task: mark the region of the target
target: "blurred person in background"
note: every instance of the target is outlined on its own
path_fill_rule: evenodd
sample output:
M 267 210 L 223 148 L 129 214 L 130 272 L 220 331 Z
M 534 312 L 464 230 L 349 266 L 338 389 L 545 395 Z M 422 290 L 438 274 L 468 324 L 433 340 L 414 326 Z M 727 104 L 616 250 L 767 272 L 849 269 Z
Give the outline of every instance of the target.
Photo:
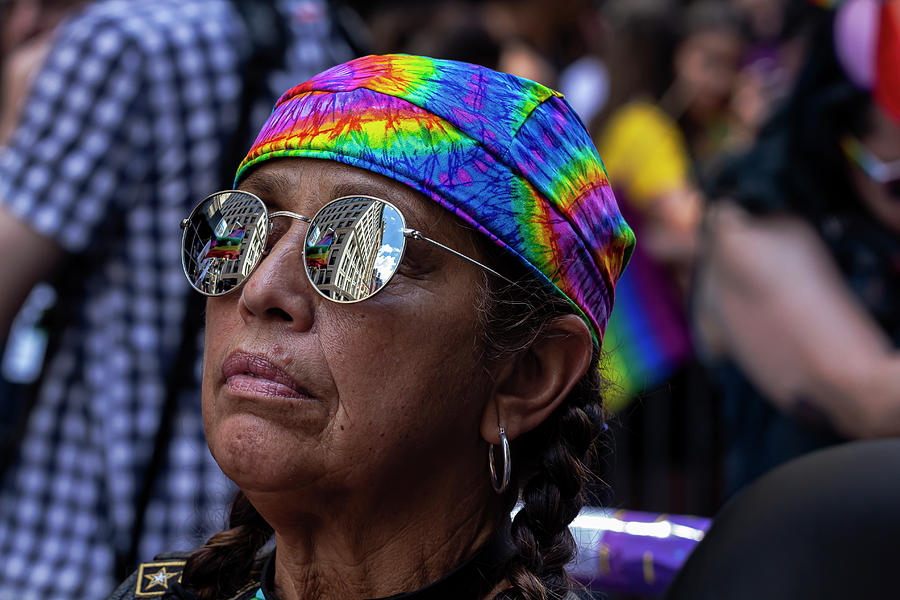
M 591 0 L 490 0 L 484 3 L 485 24 L 502 46 L 499 69 L 551 85 L 557 85 L 564 70 L 574 62 L 597 49 L 600 25 L 598 2 Z
M 0 152 L 0 250 L 6 258 L 0 265 L 0 339 L 5 338 L 15 315 L 30 290 L 43 278 L 52 282 L 60 299 L 48 320 L 50 346 L 14 451 L 5 456 L 0 494 L 0 598 L 100 599 L 135 563 L 165 548 L 194 546 L 220 525 L 231 489 L 206 449 L 199 414 L 199 314 L 191 314 L 181 276 L 179 222 L 194 200 L 221 186 L 222 164 L 244 153 L 255 125 L 247 125 L 255 98 L 268 107 L 284 85 L 282 71 L 294 82 L 351 56 L 345 40 L 334 32 L 327 5 L 322 1 L 246 2 L 218 0 L 101 0 L 79 7 L 47 35 L 43 54 L 26 69 L 9 70 L 4 89 L 18 99 L 3 103 L 4 123 L 14 122 Z M 39 40 L 46 17 L 27 12 L 35 7 L 18 1 L 21 40 Z M 18 65 L 17 49 L 7 49 L 6 65 Z
M 694 312 L 702 352 L 723 392 L 727 486 L 732 492 L 772 467 L 795 456 L 848 439 L 900 435 L 900 202 L 900 79 L 900 1 L 847 0 L 835 14 L 824 12 L 818 16 L 807 61 L 789 98 L 763 130 L 754 148 L 726 169 L 717 187 L 717 200 L 707 217 Z
M 461 61 L 496 69 L 500 61 L 501 46 L 485 25 L 484 13 L 475 2 L 468 1 L 448 0 L 432 4 L 428 12 L 422 15 L 422 22 L 411 28 L 404 43 L 400 48 L 404 52 L 432 57 Z
M 808 0 L 733 0 L 733 4 L 740 15 L 742 26 L 747 42 L 735 84 L 731 104 L 739 125 L 738 130 L 746 143 L 752 143 L 762 126 L 789 93 L 803 61 L 809 13 L 815 8 Z
M 598 0 L 529 0 L 525 2 L 510 0 L 433 0 L 422 2 L 407 0 L 394 0 L 380 3 L 347 2 L 359 11 L 371 28 L 373 52 L 404 52 L 471 62 L 553 86 L 558 86 L 586 123 L 602 107 L 607 95 L 607 74 L 598 55 L 602 28 Z
M 892 475 L 900 471 L 900 439 L 854 441 L 812 452 L 771 470 L 728 501 L 668 586 L 663 600 L 808 600 L 885 599 L 897 597 L 896 562 L 896 541 L 900 531 L 900 479 Z
M 622 386 L 621 404 L 638 392 L 652 388 L 668 380 L 692 355 L 691 345 L 684 304 L 696 252 L 697 234 L 704 202 L 700 187 L 700 172 L 708 168 L 727 147 L 730 96 L 737 71 L 742 44 L 735 14 L 720 2 L 697 2 L 681 13 L 668 3 L 650 0 L 639 2 L 613 2 L 604 9 L 611 30 L 606 53 L 612 81 L 610 103 L 595 123 L 596 139 L 624 209 L 642 235 L 642 243 L 635 253 L 635 266 L 623 280 L 622 293 L 635 297 L 634 302 L 624 303 L 611 320 L 609 343 L 612 352 L 611 379 Z
M 68 12 L 84 2 L 84 0 L 6 0 L 0 4 L 0 145 L 6 140 L 14 127 L 20 106 L 27 88 L 27 83 L 49 50 L 52 30 Z
M 84 2 L 74 0 L 46 0 L 42 2 L 19 0 L 0 2 L 0 145 L 4 144 L 11 134 L 17 122 L 31 80 L 51 47 L 53 29 L 67 13 Z M 52 301 L 52 291 L 39 286 L 28 306 L 17 319 L 14 329 L 16 334 L 9 337 L 4 351 L 3 337 L 0 337 L 0 449 L 0 473 L 14 450 L 17 426 L 25 410 L 25 382 L 36 379 L 39 357 L 45 348 L 46 339 L 39 327 L 41 306 Z
M 648 233 L 642 240 L 642 248 L 649 251 L 663 263 L 672 266 L 689 264 L 693 253 L 695 224 L 699 219 L 700 211 L 687 140 L 676 120 L 680 115 L 669 114 L 659 103 L 673 87 L 674 75 L 672 57 L 677 43 L 672 24 L 673 13 L 665 2 L 614 3 L 605 10 L 610 23 L 610 36 L 605 54 L 613 77 L 610 103 L 595 125 L 599 148 L 605 149 L 604 161 L 608 166 L 613 183 L 624 194 L 631 209 L 646 214 L 642 228 Z
M 688 148 L 701 183 L 707 181 L 710 174 L 715 172 L 722 156 L 732 151 L 739 140 L 736 121 L 731 102 L 745 44 L 738 17 L 729 4 L 713 0 L 696 0 L 679 10 L 676 33 L 677 39 L 672 57 L 672 84 L 659 100 L 660 106 L 677 121 L 686 139 Z
M 607 102 L 609 90 L 609 75 L 602 57 L 602 43 L 605 33 L 601 10 L 602 2 L 595 0 L 530 0 L 523 2 L 508 0 L 494 0 L 485 3 L 484 16 L 486 26 L 501 43 L 500 69 L 537 80 L 554 82 L 586 123 L 590 122 Z
M 661 0 L 610 1 L 603 9 L 608 29 L 604 54 L 611 77 L 609 104 L 594 122 L 595 136 L 623 210 L 642 240 L 617 291 L 622 301 L 612 315 L 605 347 L 609 357 L 604 373 L 618 389 L 608 405 L 621 414 L 616 427 L 617 465 L 610 474 L 618 501 L 640 509 L 710 514 L 718 504 L 715 421 L 716 406 L 709 393 L 708 382 L 695 360 L 686 307 L 704 203 L 701 183 L 734 141 L 731 97 L 744 45 L 738 19 L 728 3 L 700 1 L 683 8 Z

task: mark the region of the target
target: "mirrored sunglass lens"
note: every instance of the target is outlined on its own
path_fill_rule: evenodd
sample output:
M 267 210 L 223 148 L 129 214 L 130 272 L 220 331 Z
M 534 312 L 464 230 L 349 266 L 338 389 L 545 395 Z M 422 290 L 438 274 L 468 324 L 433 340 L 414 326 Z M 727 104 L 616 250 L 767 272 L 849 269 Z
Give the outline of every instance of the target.
M 259 199 L 249 194 L 235 191 L 217 193 L 209 197 L 195 209 L 185 228 L 182 249 L 182 258 L 185 275 L 196 290 L 207 295 L 222 295 L 239 286 L 253 270 L 265 248 L 266 234 L 266 209 Z
M 321 294 L 336 302 L 355 302 L 366 299 L 381 290 L 394 274 L 401 259 L 405 241 L 402 231 L 404 224 L 403 216 L 397 209 L 383 201 L 372 198 L 352 197 L 339 199 L 323 207 L 310 224 L 306 240 L 304 254 L 306 269 L 310 280 Z

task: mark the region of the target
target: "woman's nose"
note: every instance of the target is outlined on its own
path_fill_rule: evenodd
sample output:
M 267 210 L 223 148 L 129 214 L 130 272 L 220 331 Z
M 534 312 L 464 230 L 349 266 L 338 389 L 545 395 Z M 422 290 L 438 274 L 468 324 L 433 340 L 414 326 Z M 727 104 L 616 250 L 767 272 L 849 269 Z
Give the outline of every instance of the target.
M 299 222 L 291 226 L 290 230 L 278 240 L 245 282 L 241 291 L 239 310 L 244 321 L 258 320 L 277 321 L 288 325 L 293 330 L 302 331 L 310 329 L 314 319 L 314 309 L 318 300 L 316 292 L 312 289 L 306 274 L 303 259 L 303 248 L 306 225 Z

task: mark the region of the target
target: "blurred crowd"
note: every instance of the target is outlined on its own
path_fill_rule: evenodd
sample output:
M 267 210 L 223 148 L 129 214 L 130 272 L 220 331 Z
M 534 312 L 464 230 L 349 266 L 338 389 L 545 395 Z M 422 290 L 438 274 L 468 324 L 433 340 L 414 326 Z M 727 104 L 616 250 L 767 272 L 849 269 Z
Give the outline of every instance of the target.
M 126 0 L 3 0 L 0 6 L 0 248 L 4 256 L 0 294 L 0 338 L 7 338 L 0 429 L 0 563 L 19 553 L 53 565 L 62 550 L 31 551 L 41 541 L 25 534 L 39 518 L 21 507 L 35 497 L 57 508 L 65 534 L 96 525 L 90 548 L 105 544 L 113 549 L 92 559 L 108 576 L 95 588 L 67 585 L 55 590 L 102 589 L 142 557 L 202 538 L 204 525 L 179 517 L 194 530 L 146 538 L 159 485 L 228 486 L 218 479 L 164 480 L 166 469 L 179 470 L 180 453 L 207 452 L 200 441 L 166 442 L 200 418 L 177 401 L 192 389 L 196 330 L 184 324 L 191 319 L 178 265 L 177 239 L 164 251 L 163 226 L 175 228 L 193 203 L 219 187 L 265 111 L 276 91 L 355 54 L 403 52 L 473 62 L 535 80 L 562 92 L 591 131 L 621 208 L 637 235 L 638 247 L 621 283 L 605 342 L 608 409 L 614 416 L 598 503 L 631 509 L 712 515 L 729 496 L 773 467 L 801 454 L 846 440 L 900 435 L 900 81 L 900 14 L 895 3 L 872 0 L 399 0 L 375 2 L 275 1 L 290 26 L 254 45 L 252 15 L 241 32 L 213 22 L 240 15 L 246 2 L 159 2 L 142 16 L 154 25 L 132 40 Z M 117 488 L 91 470 L 90 499 L 51 503 L 47 497 L 72 495 L 73 478 L 62 468 L 131 470 L 132 481 Z M 93 431 L 92 385 L 99 396 L 124 394 L 120 404 L 104 404 L 103 414 L 125 406 L 135 423 Z M 80 346 L 70 337 L 96 334 L 71 322 L 114 319 L 119 301 L 130 302 L 119 325 L 145 333 L 109 332 Z M 97 444 L 96 464 L 69 465 L 62 440 L 71 429 L 84 429 L 68 443 Z M 188 504 L 221 517 L 225 500 L 187 491 Z M 117 515 L 85 524 L 64 511 L 84 505 Z M 109 258 L 152 251 L 145 275 Z M 116 359 L 129 363 L 81 378 L 73 370 Z M 264 61 L 301 38 L 306 45 L 270 68 Z M 273 77 L 255 82 L 239 64 L 254 64 Z M 180 20 L 178 10 L 195 10 L 204 35 L 189 31 L 195 12 Z M 162 290 L 139 286 L 143 277 L 161 278 Z M 111 117 L 106 99 L 131 103 Z M 131 501 L 135 510 L 113 510 L 108 503 Z M 122 285 L 121 296 L 89 288 Z M 33 471 L 38 464 L 49 470 L 46 486 Z M 241 44 L 214 46 L 227 35 L 241 38 Z M 115 386 L 120 369 L 128 372 L 129 386 Z M 140 441 L 109 442 L 133 431 Z M 173 258 L 175 275 L 156 264 Z M 168 68 L 170 90 L 156 77 Z M 194 94 L 198 73 L 209 83 Z M 185 135 L 166 137 L 165 128 L 181 129 Z

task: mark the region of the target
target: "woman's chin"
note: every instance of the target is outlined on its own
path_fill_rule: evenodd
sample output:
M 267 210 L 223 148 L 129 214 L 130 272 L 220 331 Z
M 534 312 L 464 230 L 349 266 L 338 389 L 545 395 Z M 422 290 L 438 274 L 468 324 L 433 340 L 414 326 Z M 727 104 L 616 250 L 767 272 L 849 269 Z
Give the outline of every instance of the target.
M 241 488 L 245 490 L 273 491 L 292 487 L 313 474 L 309 472 L 315 461 L 303 456 L 305 444 L 298 440 L 296 432 L 291 432 L 285 428 L 273 427 L 270 421 L 248 414 L 231 415 L 222 421 L 208 438 L 211 453 L 224 473 Z M 315 446 L 312 440 L 309 446 Z

